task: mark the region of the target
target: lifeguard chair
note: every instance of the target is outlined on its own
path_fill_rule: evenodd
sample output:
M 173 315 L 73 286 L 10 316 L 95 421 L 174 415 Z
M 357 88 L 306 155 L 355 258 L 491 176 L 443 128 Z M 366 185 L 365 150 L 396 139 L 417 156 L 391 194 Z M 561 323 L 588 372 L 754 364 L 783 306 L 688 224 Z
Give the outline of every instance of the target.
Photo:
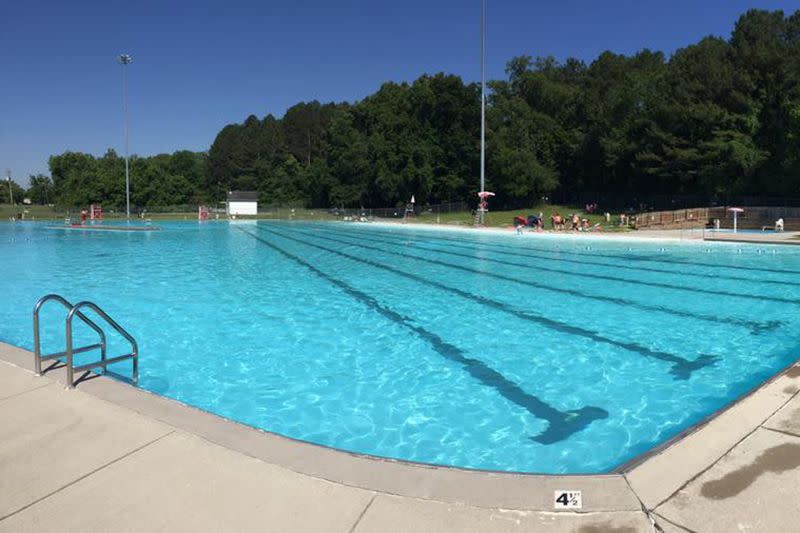
M 90 204 L 90 220 L 102 220 L 102 206 L 99 204 Z
M 202 205 L 198 207 L 198 220 L 201 221 L 207 221 L 209 217 L 209 207 L 204 205 Z
M 415 195 L 412 195 L 410 202 L 406 206 L 405 211 L 403 217 L 403 221 L 404 223 L 409 219 L 415 215 Z
M 479 202 L 479 206 L 475 213 L 474 226 L 485 226 L 485 215 L 488 211 L 488 199 L 495 196 L 495 193 L 486 191 L 478 191 Z

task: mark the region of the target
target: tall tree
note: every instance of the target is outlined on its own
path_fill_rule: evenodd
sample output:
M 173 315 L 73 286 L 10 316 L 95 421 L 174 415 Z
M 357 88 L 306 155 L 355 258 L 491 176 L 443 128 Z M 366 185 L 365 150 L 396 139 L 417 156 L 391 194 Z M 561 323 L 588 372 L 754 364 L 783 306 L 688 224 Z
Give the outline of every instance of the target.
M 730 39 L 706 37 L 675 52 L 671 57 L 646 49 L 630 56 L 605 51 L 588 64 L 573 58 L 517 56 L 508 61 L 505 79 L 489 81 L 487 148 L 488 183 L 498 194 L 495 205 L 522 206 L 547 196 L 567 201 L 616 196 L 630 199 L 644 195 L 695 195 L 699 202 L 735 194 L 767 194 L 800 197 L 800 11 L 788 16 L 780 11 L 749 10 L 738 19 Z M 263 202 L 315 206 L 397 206 L 415 196 L 419 204 L 462 200 L 475 201 L 479 170 L 480 92 L 477 83 L 465 83 L 457 76 L 440 73 L 401 83 L 388 82 L 363 100 L 350 104 L 302 102 L 288 108 L 283 117 L 250 115 L 242 122 L 222 127 L 207 153 L 180 152 L 133 160 L 134 199 L 137 206 L 218 201 L 231 189 L 258 190 Z M 101 157 L 69 152 L 51 158 L 52 197 L 64 206 L 100 201 L 119 206 L 123 202 L 124 162 L 111 150 Z
M 45 205 L 49 204 L 55 200 L 52 181 L 49 177 L 42 174 L 38 174 L 29 176 L 30 185 L 26 193 L 26 195 L 34 204 Z

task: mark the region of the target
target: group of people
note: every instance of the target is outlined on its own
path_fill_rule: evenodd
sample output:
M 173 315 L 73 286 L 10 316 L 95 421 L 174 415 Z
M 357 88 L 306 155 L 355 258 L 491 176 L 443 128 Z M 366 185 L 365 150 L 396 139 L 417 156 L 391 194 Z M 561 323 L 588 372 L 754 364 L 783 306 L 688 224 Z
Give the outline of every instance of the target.
M 601 228 L 599 223 L 592 226 L 587 218 L 581 217 L 576 213 L 571 214 L 566 218 L 556 211 L 551 217 L 551 229 L 558 231 L 566 229 L 568 223 L 572 231 L 597 231 Z
M 532 228 L 536 231 L 540 231 L 544 230 L 543 213 L 539 212 L 538 215 L 531 215 L 526 218 L 521 216 L 517 216 L 514 220 L 514 225 L 518 232 L 521 232 L 523 227 L 528 227 Z
M 596 231 L 601 231 L 602 227 L 600 223 L 591 224 L 588 217 L 575 213 L 565 216 L 556 211 L 550 217 L 550 229 L 554 231 L 560 231 L 569 230 L 577 232 Z M 540 212 L 536 215 L 529 215 L 526 219 L 523 215 L 514 217 L 514 226 L 519 234 L 525 228 L 531 228 L 537 231 L 544 231 L 544 223 L 543 213 Z M 618 222 L 620 228 L 629 226 L 629 217 L 624 213 L 620 213 L 618 221 L 612 221 L 612 215 L 609 213 L 605 213 L 605 220 L 608 226 Z M 597 204 L 587 204 L 587 213 L 595 212 L 597 208 Z
M 550 217 L 551 230 L 562 231 L 568 228 L 574 231 L 598 231 L 602 228 L 599 223 L 591 225 L 588 218 L 580 217 L 576 212 L 566 217 L 557 212 Z M 540 212 L 536 215 L 531 215 L 526 218 L 521 216 L 514 217 L 514 225 L 519 233 L 526 227 L 534 229 L 536 231 L 544 231 L 544 222 L 543 213 Z

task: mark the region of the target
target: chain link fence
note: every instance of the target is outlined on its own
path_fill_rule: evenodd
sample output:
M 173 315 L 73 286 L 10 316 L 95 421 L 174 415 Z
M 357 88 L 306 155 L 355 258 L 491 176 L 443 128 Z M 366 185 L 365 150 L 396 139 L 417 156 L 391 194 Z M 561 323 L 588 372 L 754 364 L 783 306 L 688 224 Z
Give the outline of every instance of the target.
M 586 202 L 585 212 L 610 213 L 617 226 L 627 225 L 637 229 L 656 229 L 713 228 L 730 229 L 733 225 L 733 214 L 728 207 L 740 207 L 745 210 L 738 214 L 738 227 L 744 229 L 761 229 L 774 227 L 777 219 L 783 219 L 785 230 L 800 230 L 800 199 L 772 197 L 729 197 L 730 202 L 719 205 L 708 204 L 698 206 L 663 209 L 653 209 L 650 205 L 669 205 L 691 204 L 708 199 L 699 196 L 647 197 L 622 196 L 595 202 Z M 250 218 L 280 220 L 400 220 L 408 218 L 419 222 L 436 223 L 471 223 L 469 216 L 477 206 L 463 201 L 429 205 L 409 204 L 392 207 L 370 208 L 311 208 L 294 205 L 259 205 L 256 215 Z M 17 205 L 0 205 L 0 216 L 4 219 L 50 220 L 79 219 L 85 207 L 44 206 L 16 204 Z M 200 204 L 184 204 L 146 207 L 131 206 L 131 218 L 150 219 L 197 220 Z M 124 207 L 103 205 L 103 220 L 123 220 L 126 216 Z M 205 205 L 211 220 L 227 218 L 225 202 Z M 623 214 L 627 217 L 623 223 L 616 224 Z M 638 206 L 631 204 L 634 200 L 639 202 Z
M 259 218 L 286 220 L 301 218 L 324 218 L 342 220 L 353 220 L 400 219 L 411 217 L 435 221 L 436 217 L 453 213 L 470 212 L 470 206 L 465 202 L 452 202 L 432 205 L 423 205 L 409 204 L 405 206 L 377 208 L 340 208 L 336 207 L 319 209 L 281 206 L 259 206 L 258 211 Z
M 303 219 L 354 220 L 401 219 L 408 217 L 436 221 L 437 217 L 454 213 L 465 213 L 475 208 L 464 202 L 452 202 L 443 204 L 427 205 L 409 204 L 405 206 L 374 208 L 310 208 L 298 206 L 274 205 L 258 205 L 256 218 L 282 220 Z M 215 205 L 203 204 L 190 204 L 143 207 L 139 206 L 131 206 L 131 218 L 146 219 L 153 217 L 181 220 L 197 218 L 201 205 L 207 209 L 211 219 L 228 217 L 224 201 Z M 83 211 L 89 212 L 89 206 L 77 207 L 30 205 L 17 204 L 15 205 L 0 205 L 0 214 L 18 219 L 39 220 L 54 220 L 66 218 L 80 218 Z M 126 218 L 125 207 L 102 205 L 102 219 L 119 219 Z

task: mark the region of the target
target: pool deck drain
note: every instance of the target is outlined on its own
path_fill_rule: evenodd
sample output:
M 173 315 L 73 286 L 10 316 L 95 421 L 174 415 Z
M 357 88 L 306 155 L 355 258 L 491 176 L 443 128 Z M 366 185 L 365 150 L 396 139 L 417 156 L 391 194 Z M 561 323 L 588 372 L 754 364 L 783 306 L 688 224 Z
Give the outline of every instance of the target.
M 104 377 L 83 381 L 76 390 L 64 389 L 64 369 L 56 369 L 39 378 L 32 373 L 32 353 L 0 342 L 0 531 L 171 530 L 221 531 L 236 530 L 353 531 L 536 531 L 621 532 L 652 531 L 651 519 L 664 531 L 794 531 L 800 504 L 800 365 L 790 368 L 707 423 L 622 474 L 586 476 L 550 476 L 495 473 L 420 465 L 347 453 L 263 432 Z M 558 512 L 553 508 L 554 490 L 582 490 L 583 508 L 578 512 Z

